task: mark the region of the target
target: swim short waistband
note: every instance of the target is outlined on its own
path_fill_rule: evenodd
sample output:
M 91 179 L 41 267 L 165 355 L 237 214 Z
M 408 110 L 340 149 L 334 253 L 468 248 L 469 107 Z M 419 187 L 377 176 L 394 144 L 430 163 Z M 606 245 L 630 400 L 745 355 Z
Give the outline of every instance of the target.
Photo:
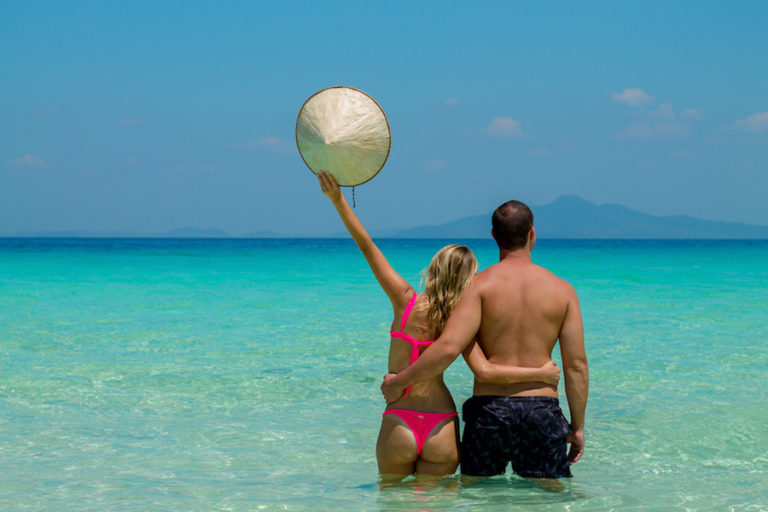
M 502 399 L 513 402 L 537 402 L 559 404 L 558 398 L 543 396 L 517 396 L 495 395 L 473 395 L 472 398 L 477 401 L 492 401 Z

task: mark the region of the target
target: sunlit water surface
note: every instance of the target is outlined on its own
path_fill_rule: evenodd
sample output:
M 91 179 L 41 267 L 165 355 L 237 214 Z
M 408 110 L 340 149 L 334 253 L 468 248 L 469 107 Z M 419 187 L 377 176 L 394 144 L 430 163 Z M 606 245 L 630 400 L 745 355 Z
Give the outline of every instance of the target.
M 534 260 L 570 281 L 580 293 L 591 373 L 586 453 L 560 489 L 546 489 L 510 474 L 476 483 L 452 477 L 432 485 L 411 481 L 389 488 L 378 487 L 374 448 L 383 403 L 378 388 L 386 363 L 391 308 L 352 242 L 344 240 L 3 240 L 0 245 L 0 510 L 68 511 L 199 510 L 767 510 L 768 498 L 768 242 L 582 241 L 540 241 Z M 386 240 L 380 244 L 393 266 L 413 284 L 442 241 Z M 471 375 L 461 360 L 446 372 L 446 380 L 459 404 L 471 395 Z M 491 241 L 467 241 L 485 268 L 498 256 Z

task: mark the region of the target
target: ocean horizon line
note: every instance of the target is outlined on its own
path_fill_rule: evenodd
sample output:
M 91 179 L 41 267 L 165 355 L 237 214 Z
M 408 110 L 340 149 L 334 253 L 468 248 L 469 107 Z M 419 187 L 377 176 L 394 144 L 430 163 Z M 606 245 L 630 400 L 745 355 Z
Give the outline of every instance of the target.
M 0 240 L 173 240 L 177 241 L 190 240 L 222 241 L 239 240 L 278 240 L 282 241 L 299 240 L 354 240 L 349 236 L 288 236 L 266 237 L 233 236 L 221 237 L 208 237 L 154 236 L 150 235 L 140 236 L 34 236 L 26 235 L 16 236 L 0 235 Z M 761 238 L 717 237 L 629 237 L 623 238 L 611 237 L 537 237 L 537 241 L 668 241 L 768 241 L 768 237 Z M 377 236 L 373 235 L 372 239 L 381 240 L 425 241 L 432 240 L 479 240 L 494 241 L 489 237 L 467 237 L 463 236 L 445 237 L 403 237 Z

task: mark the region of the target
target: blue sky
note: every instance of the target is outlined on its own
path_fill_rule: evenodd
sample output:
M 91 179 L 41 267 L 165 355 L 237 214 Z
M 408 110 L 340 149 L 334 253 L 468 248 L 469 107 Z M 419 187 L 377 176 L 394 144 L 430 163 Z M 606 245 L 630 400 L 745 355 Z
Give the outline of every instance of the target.
M 393 136 L 390 159 L 378 177 L 357 189 L 358 214 L 371 229 L 433 224 L 492 211 L 499 203 L 514 198 L 536 205 L 573 193 L 597 203 L 618 203 L 653 215 L 687 214 L 703 218 L 768 224 L 768 4 L 761 2 L 592 2 L 585 4 L 550 2 L 323 2 L 0 2 L 0 234 L 39 230 L 115 230 L 153 233 L 184 226 L 222 229 L 235 235 L 264 229 L 295 235 L 324 235 L 342 228 L 294 146 L 295 117 L 304 100 L 319 89 L 341 83 L 370 93 L 387 112 Z

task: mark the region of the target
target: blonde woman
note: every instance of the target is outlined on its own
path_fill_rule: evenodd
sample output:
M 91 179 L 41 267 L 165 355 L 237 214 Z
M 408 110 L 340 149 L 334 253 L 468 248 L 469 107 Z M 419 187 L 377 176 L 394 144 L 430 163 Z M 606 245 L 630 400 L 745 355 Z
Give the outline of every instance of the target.
M 389 372 L 395 373 L 407 367 L 438 337 L 464 289 L 477 271 L 477 261 L 469 248 L 459 245 L 447 245 L 435 255 L 425 272 L 425 293 L 419 295 L 390 265 L 364 228 L 344 198 L 335 179 L 330 173 L 320 172 L 318 176 L 323 193 L 330 198 L 346 227 L 366 259 L 374 275 L 391 302 L 394 314 L 389 352 Z M 458 435 L 459 426 L 455 404 L 440 375 L 407 389 L 404 395 L 388 405 L 384 411 L 376 449 L 379 471 L 384 479 L 398 479 L 410 474 L 440 476 L 451 475 L 459 464 Z M 478 344 L 472 344 L 465 354 L 465 359 L 477 377 L 485 382 L 506 383 L 542 381 L 557 384 L 560 372 L 552 360 L 538 369 L 495 365 L 489 363 Z

